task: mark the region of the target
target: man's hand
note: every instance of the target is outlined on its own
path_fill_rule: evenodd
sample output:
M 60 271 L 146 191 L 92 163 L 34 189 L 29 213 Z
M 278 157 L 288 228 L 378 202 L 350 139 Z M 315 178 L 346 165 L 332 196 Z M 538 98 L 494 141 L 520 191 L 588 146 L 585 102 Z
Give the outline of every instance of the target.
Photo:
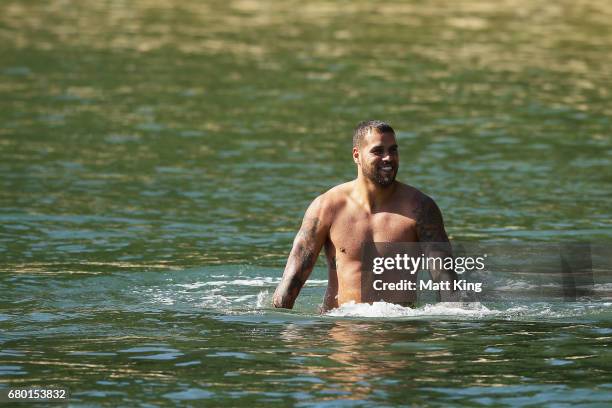
M 323 197 L 319 196 L 308 208 L 305 215 L 300 229 L 294 240 L 292 249 L 290 254 L 281 281 L 274 292 L 273 303 L 274 307 L 291 309 L 302 287 L 310 275 L 315 264 L 320 251 L 327 237 L 329 231 L 329 227 L 325 221 L 326 216 L 323 204 Z

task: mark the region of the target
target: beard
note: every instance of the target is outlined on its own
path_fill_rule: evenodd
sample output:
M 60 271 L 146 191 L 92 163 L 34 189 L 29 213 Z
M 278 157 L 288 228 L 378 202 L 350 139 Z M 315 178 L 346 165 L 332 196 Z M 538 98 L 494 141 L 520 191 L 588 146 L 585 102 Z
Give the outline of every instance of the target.
M 375 184 L 383 188 L 388 187 L 394 183 L 398 170 L 397 165 L 391 165 L 392 169 L 389 173 L 381 170 L 382 165 L 377 166 L 362 166 L 364 176 Z

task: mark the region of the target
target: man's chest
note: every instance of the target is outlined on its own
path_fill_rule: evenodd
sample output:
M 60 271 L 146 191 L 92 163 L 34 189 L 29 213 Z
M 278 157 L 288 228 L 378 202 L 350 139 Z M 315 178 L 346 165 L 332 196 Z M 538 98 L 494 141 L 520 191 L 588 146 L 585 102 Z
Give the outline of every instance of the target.
M 337 215 L 330 229 L 330 239 L 337 252 L 354 259 L 359 259 L 361 256 L 361 250 L 364 243 L 375 242 L 413 242 L 417 240 L 416 228 L 416 224 L 415 220 L 404 215 L 392 212 L 381 212 L 374 214 L 370 214 L 346 211 Z

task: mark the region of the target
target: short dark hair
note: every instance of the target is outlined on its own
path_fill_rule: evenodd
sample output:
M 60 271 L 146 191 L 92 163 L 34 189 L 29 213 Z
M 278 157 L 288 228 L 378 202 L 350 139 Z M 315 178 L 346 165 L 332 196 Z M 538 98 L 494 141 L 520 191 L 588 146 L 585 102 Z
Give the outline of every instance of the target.
M 359 147 L 364 137 L 368 134 L 370 130 L 374 129 L 381 133 L 391 133 L 395 134 L 394 129 L 388 124 L 382 121 L 378 120 L 367 120 L 359 123 L 355 129 L 353 136 L 353 147 Z

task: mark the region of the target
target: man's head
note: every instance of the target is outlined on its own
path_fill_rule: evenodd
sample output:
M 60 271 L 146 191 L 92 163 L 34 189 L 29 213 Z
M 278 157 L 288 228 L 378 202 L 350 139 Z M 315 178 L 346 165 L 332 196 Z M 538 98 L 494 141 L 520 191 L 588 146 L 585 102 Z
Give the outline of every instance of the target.
M 358 167 L 359 171 L 369 180 L 380 187 L 387 187 L 393 184 L 399 167 L 399 159 L 398 148 L 393 128 L 385 122 L 374 120 L 360 122 L 353 135 L 353 158 Z
M 353 147 L 359 148 L 365 136 L 374 130 L 380 133 L 388 133 L 395 134 L 394 129 L 388 124 L 382 121 L 378 120 L 369 120 L 360 122 L 355 129 L 353 136 Z

